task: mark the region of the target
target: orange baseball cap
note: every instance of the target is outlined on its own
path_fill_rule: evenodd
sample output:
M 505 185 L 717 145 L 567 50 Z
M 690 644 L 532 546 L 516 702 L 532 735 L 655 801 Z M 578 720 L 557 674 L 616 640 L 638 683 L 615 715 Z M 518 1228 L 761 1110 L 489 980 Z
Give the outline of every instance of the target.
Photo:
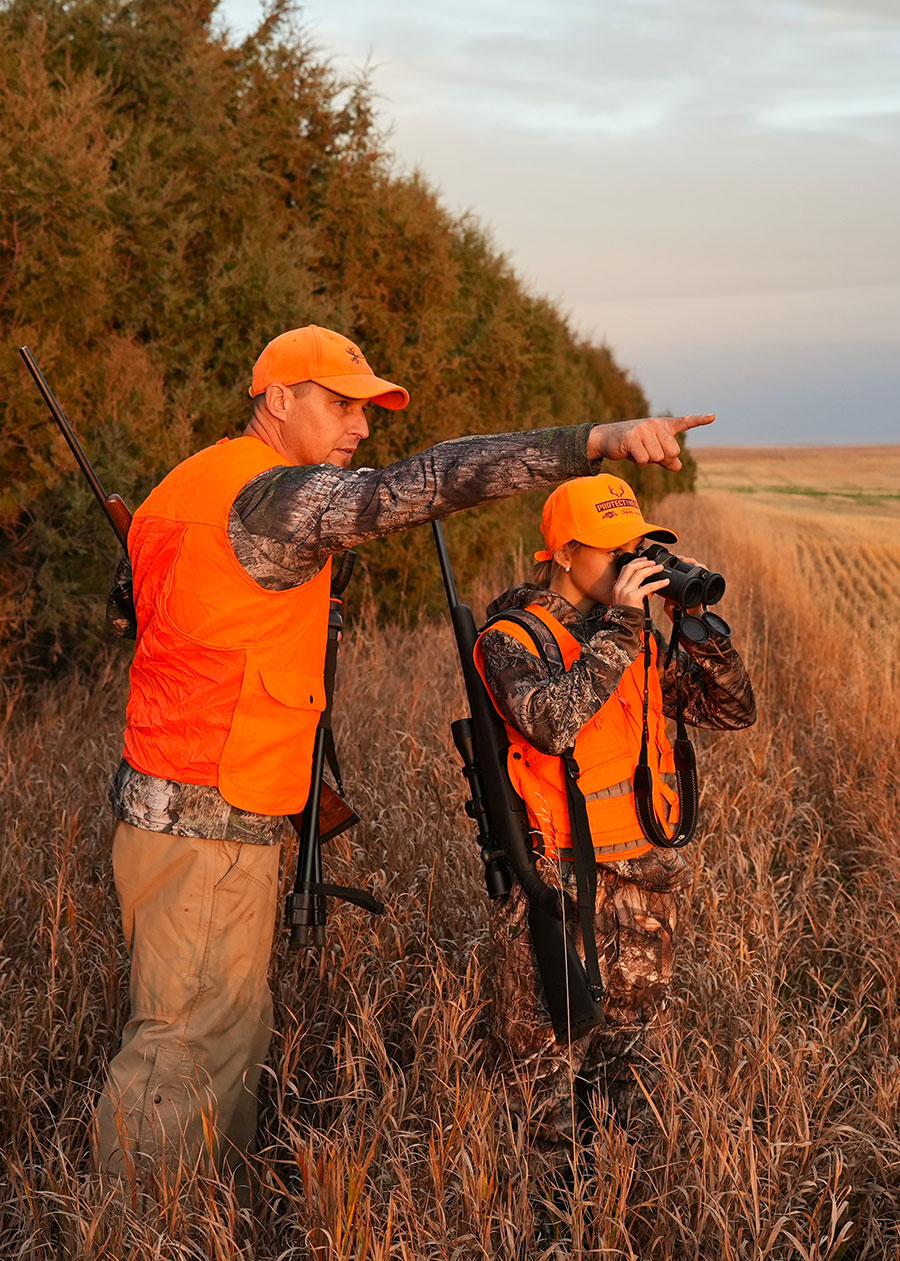
M 348 398 L 368 399 L 380 406 L 396 410 L 405 408 L 410 400 L 406 389 L 374 375 L 360 349 L 348 339 L 331 330 L 312 324 L 280 334 L 267 344 L 254 365 L 249 395 L 253 398 L 263 393 L 270 383 L 290 385 L 311 381 Z
M 540 528 L 547 546 L 533 555 L 536 561 L 551 560 L 555 551 L 566 543 L 573 540 L 598 548 L 615 548 L 641 535 L 663 543 L 676 542 L 678 537 L 674 532 L 646 521 L 631 487 L 621 479 L 607 474 L 593 476 L 573 479 L 557 487 L 545 502 Z

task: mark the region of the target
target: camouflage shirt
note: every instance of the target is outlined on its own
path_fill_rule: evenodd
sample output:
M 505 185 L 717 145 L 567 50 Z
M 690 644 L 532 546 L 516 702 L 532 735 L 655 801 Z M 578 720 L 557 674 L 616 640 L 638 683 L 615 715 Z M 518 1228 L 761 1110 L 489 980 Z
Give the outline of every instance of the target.
M 558 593 L 523 583 L 505 593 L 489 605 L 489 615 L 534 604 L 546 608 L 582 646 L 581 656 L 563 676 L 553 676 L 546 664 L 512 636 L 498 628 L 491 628 L 481 641 L 486 680 L 504 716 L 540 751 L 555 756 L 574 743 L 579 731 L 613 695 L 625 670 L 633 663 L 641 649 L 642 609 L 598 604 L 583 616 Z M 755 700 L 743 662 L 727 636 L 712 633 L 706 643 L 680 646 L 670 667 L 660 672 L 664 714 L 674 718 L 679 692 L 685 721 L 691 725 L 727 730 L 744 728 L 755 722 Z M 661 662 L 667 648 L 660 634 L 655 632 Z
M 286 590 L 311 580 L 331 556 L 363 543 L 471 507 L 533 489 L 548 488 L 567 478 L 589 475 L 600 469 L 586 457 L 590 424 L 501 435 L 470 436 L 447 441 L 381 470 L 351 470 L 329 465 L 276 467 L 255 477 L 238 493 L 229 518 L 229 538 L 241 565 L 266 590 Z M 272 844 L 283 839 L 284 818 L 250 813 L 231 806 L 214 786 L 185 784 L 144 774 L 122 759 L 114 775 L 109 798 L 116 817 L 143 829 L 179 835 Z
M 511 635 L 496 627 L 487 631 L 481 641 L 485 679 L 505 719 L 541 752 L 555 756 L 573 744 L 579 731 L 613 695 L 623 674 L 640 653 L 643 611 L 629 607 L 596 605 L 584 616 L 558 593 L 523 583 L 504 593 L 488 606 L 489 615 L 535 603 L 547 609 L 581 645 L 581 657 L 561 676 L 552 675 L 548 666 Z M 751 684 L 742 660 L 728 637 L 712 633 L 706 643 L 679 647 L 670 668 L 660 671 L 664 714 L 674 718 L 679 694 L 685 721 L 691 725 L 733 731 L 754 724 L 756 708 Z M 650 889 L 667 890 L 676 886 L 683 869 L 661 870 L 659 850 L 633 859 L 608 860 L 604 865 L 622 877 Z M 656 636 L 660 662 L 664 660 L 666 646 L 658 630 Z

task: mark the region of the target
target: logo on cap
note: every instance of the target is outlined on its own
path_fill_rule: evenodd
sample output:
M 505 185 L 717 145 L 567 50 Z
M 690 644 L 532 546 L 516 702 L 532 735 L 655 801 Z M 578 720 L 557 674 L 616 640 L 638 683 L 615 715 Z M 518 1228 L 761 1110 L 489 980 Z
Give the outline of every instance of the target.
M 362 362 L 362 358 L 360 353 L 357 348 L 348 346 L 346 349 L 346 353 L 352 358 L 354 364 L 358 364 Z
M 640 509 L 636 500 L 632 498 L 621 497 L 611 499 L 595 504 L 596 511 L 606 516 L 611 515 L 610 510 L 624 510 L 639 513 Z

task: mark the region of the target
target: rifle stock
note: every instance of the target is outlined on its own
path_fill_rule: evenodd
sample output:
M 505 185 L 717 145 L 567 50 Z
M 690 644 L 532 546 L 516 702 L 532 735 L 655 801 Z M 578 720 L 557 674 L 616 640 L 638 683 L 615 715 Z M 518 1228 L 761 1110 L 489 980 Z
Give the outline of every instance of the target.
M 105 511 L 113 526 L 114 531 L 122 544 L 123 548 L 127 550 L 127 538 L 133 516 L 124 501 L 116 492 L 104 498 L 103 505 Z
M 472 795 L 465 808 L 477 825 L 489 897 L 505 897 L 511 890 L 511 870 L 527 897 L 529 928 L 547 1007 L 557 1040 L 567 1044 L 603 1022 L 601 1001 L 595 998 L 583 964 L 577 952 L 571 926 L 571 898 L 542 880 L 536 868 L 525 805 L 512 786 L 507 770 L 508 741 L 505 729 L 474 663 L 474 650 L 478 635 L 471 608 L 459 601 L 442 527 L 434 521 L 433 534 L 444 581 L 471 717 L 453 722 L 452 730 Z

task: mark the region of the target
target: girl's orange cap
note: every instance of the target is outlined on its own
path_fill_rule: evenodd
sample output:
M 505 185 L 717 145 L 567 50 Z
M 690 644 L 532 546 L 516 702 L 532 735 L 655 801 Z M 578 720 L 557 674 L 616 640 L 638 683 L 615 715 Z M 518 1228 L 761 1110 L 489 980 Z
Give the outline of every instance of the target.
M 254 366 L 249 394 L 253 397 L 261 395 L 271 383 L 290 385 L 311 381 L 348 398 L 370 400 L 380 406 L 395 410 L 406 408 L 410 396 L 404 388 L 374 375 L 362 353 L 356 345 L 338 333 L 315 325 L 308 325 L 282 334 L 270 341 L 259 356 Z
M 663 543 L 677 542 L 678 535 L 671 530 L 646 522 L 632 488 L 620 478 L 607 474 L 593 476 L 573 479 L 557 487 L 545 502 L 540 528 L 547 546 L 533 555 L 536 561 L 551 560 L 555 551 L 566 543 L 573 540 L 598 548 L 615 548 L 641 535 Z

